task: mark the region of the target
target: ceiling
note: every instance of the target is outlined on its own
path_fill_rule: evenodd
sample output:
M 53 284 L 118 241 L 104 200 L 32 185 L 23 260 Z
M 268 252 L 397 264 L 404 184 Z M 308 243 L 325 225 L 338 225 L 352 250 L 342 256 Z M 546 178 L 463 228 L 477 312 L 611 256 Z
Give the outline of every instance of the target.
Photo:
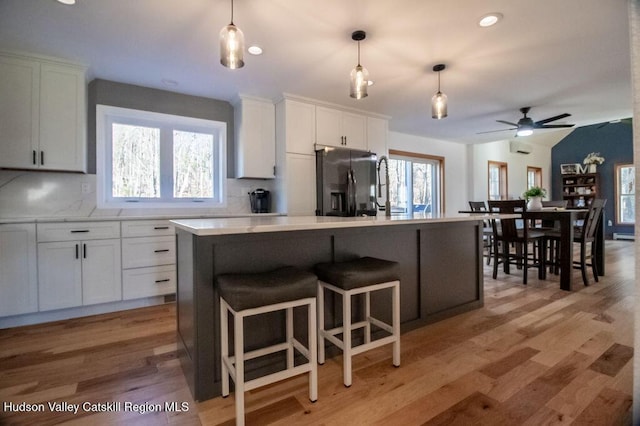
M 278 100 L 284 92 L 391 116 L 390 130 L 454 142 L 475 143 L 513 138 L 514 130 L 480 135 L 476 133 L 510 127 L 495 120 L 519 121 L 519 107 L 532 106 L 530 115 L 535 121 L 567 112 L 573 116 L 550 124 L 574 123 L 581 126 L 632 116 L 627 0 L 393 0 L 235 0 L 234 23 L 244 32 L 247 45 L 258 44 L 265 50 L 262 56 L 245 55 L 245 68 L 229 71 L 219 63 L 218 33 L 230 21 L 230 0 L 77 0 L 76 6 L 66 6 L 54 0 L 0 0 L 0 49 L 16 50 L 64 58 L 89 65 L 89 78 L 98 78 L 231 101 L 239 93 Z M 358 101 L 349 97 L 349 74 L 357 61 L 357 47 L 350 34 L 358 28 L 367 31 L 367 38 L 361 44 L 361 62 L 375 82 L 366 98 Z M 441 89 L 449 98 L 449 116 L 442 120 L 431 119 L 430 100 L 437 88 L 437 76 L 431 68 L 439 62 L 448 66 L 441 74 Z M 480 28 L 478 18 L 489 12 L 501 12 L 505 19 L 491 28 Z

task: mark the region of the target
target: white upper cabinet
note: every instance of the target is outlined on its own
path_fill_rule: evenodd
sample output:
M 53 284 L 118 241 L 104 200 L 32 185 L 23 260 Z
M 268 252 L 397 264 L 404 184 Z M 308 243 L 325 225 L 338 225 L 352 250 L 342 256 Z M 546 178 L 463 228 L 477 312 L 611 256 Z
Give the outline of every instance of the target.
M 366 126 L 366 116 L 361 115 L 320 106 L 316 106 L 316 144 L 356 149 L 367 150 Z
M 236 162 L 236 178 L 274 178 L 275 156 L 275 107 L 271 101 L 242 96 L 236 104 L 234 111 Z
M 0 140 L 0 167 L 49 170 L 86 171 L 86 92 L 85 69 L 75 65 L 5 53 L 0 53 Z
M 279 135 L 279 141 L 285 148 L 283 152 L 314 155 L 314 151 L 316 115 L 316 107 L 312 104 L 287 99 L 278 104 L 277 111 L 277 132 Z
M 374 117 L 367 117 L 367 134 L 368 150 L 376 154 L 379 158 L 384 155 L 388 156 L 388 120 L 386 119 Z

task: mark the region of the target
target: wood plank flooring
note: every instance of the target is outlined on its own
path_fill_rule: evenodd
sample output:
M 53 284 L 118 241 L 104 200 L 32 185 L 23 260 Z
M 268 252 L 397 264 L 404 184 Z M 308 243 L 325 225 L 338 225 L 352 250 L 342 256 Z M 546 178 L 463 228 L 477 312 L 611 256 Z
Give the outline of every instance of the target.
M 355 357 L 353 385 L 348 389 L 341 384 L 341 357 L 330 359 L 319 369 L 319 400 L 313 404 L 308 401 L 306 377 L 295 378 L 247 393 L 247 424 L 308 425 L 631 425 L 634 287 L 633 242 L 607 241 L 607 276 L 590 286 L 571 293 L 560 291 L 557 276 L 542 282 L 532 278 L 528 286 L 522 286 L 519 272 L 493 280 L 490 269 L 485 269 L 485 307 L 402 335 L 402 367 L 392 367 L 390 347 L 384 347 Z M 0 331 L 0 424 L 51 424 L 234 425 L 233 395 L 197 403 L 192 399 L 176 355 L 174 304 Z M 48 402 L 72 404 L 81 404 L 78 413 L 51 411 Z M 7 412 L 7 406 L 39 408 L 43 404 L 44 412 Z M 167 410 L 155 410 L 167 403 L 178 403 Z M 575 279 L 582 282 L 577 270 Z

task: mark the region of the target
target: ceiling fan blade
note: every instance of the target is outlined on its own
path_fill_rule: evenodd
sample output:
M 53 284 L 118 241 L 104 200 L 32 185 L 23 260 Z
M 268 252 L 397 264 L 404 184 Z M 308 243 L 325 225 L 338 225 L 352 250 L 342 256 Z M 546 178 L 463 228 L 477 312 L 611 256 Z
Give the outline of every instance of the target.
M 548 123 L 554 121 L 571 116 L 571 114 L 565 113 L 559 115 L 535 122 L 535 125 L 540 125 Z
M 482 132 L 478 132 L 475 134 L 480 134 L 493 133 L 497 132 L 510 131 L 517 130 L 517 127 L 513 128 L 510 128 L 498 130 L 486 131 Z
M 539 129 L 543 129 L 548 128 L 546 129 L 553 128 L 570 128 L 575 126 L 575 124 L 560 124 L 556 125 L 538 125 L 534 126 L 534 128 Z
M 497 122 L 505 124 L 512 126 L 516 126 L 517 129 L 518 125 L 517 123 L 514 123 L 502 120 L 496 120 Z

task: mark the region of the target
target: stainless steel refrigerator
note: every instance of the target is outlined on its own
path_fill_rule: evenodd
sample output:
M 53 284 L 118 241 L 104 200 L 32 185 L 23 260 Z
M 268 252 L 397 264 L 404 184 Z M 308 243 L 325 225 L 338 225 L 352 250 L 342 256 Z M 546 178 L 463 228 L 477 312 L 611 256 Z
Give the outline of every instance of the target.
M 376 205 L 376 154 L 364 151 L 328 147 L 316 151 L 317 197 L 317 205 L 316 216 L 375 216 L 377 212 Z

